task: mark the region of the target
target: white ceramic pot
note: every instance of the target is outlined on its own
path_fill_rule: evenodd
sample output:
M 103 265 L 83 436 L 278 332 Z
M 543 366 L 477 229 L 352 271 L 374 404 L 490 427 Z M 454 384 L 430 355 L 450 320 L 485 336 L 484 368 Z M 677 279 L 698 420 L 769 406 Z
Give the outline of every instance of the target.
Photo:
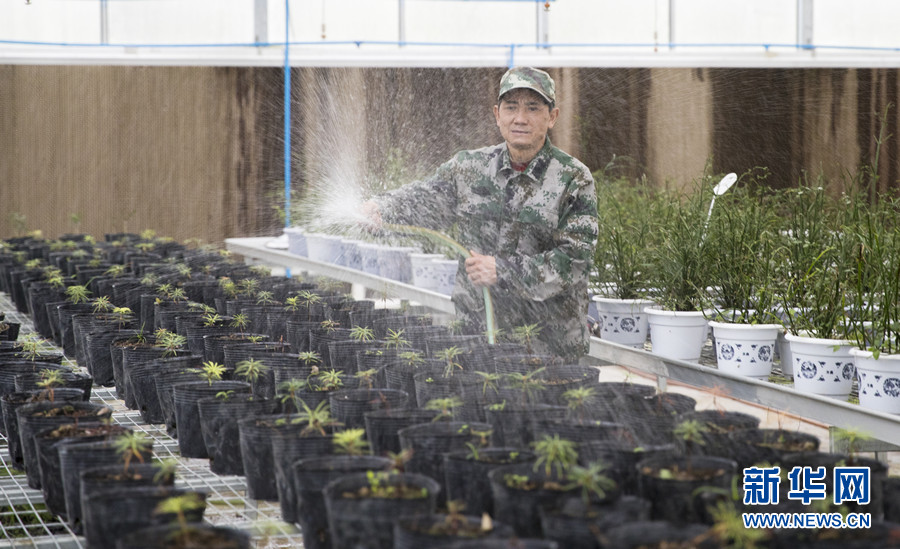
M 449 295 L 453 294 L 457 273 L 461 262 L 457 259 L 433 259 L 432 262 L 434 264 L 437 282 L 435 291 L 442 294 Z
M 782 327 L 777 324 L 747 324 L 710 321 L 709 325 L 713 330 L 715 340 L 717 363 L 719 370 L 741 376 L 762 379 L 767 379 L 771 371 L 774 357 L 774 348 L 778 333 Z
M 378 259 L 378 250 L 381 246 L 374 243 L 361 242 L 358 246 L 357 245 L 360 255 L 361 270 L 366 273 L 377 276 L 381 276 L 380 267 Z
M 362 270 L 362 265 L 361 254 L 359 248 L 361 241 L 352 239 L 342 239 L 340 244 L 341 248 L 341 255 L 339 261 L 339 265 L 356 270 Z
M 412 271 L 411 267 L 410 254 L 420 252 L 420 249 L 412 247 L 388 246 L 383 246 L 377 250 L 379 265 L 379 269 L 383 278 L 386 278 L 404 283 L 410 283 L 412 278 Z
M 859 381 L 859 406 L 891 414 L 900 414 L 900 354 L 880 354 L 876 360 L 872 352 L 855 348 L 851 348 L 850 353 L 853 358 Z
M 789 344 L 794 376 L 794 388 L 803 392 L 827 396 L 842 400 L 846 400 L 852 388 L 852 383 L 855 376 L 855 370 L 851 353 L 852 345 L 846 340 L 816 338 L 787 334 L 783 336 Z
M 412 272 L 412 284 L 417 287 L 433 291 L 436 291 L 438 284 L 438 277 L 436 265 L 433 262 L 434 259 L 446 259 L 443 254 L 412 253 L 409 255 Z
M 640 299 L 619 299 L 594 296 L 592 300 L 596 303 L 601 329 L 601 339 L 638 348 L 642 348 L 648 336 L 649 327 L 648 322 L 648 315 L 644 312 L 645 308 L 655 305 L 652 300 Z
M 295 255 L 306 257 L 308 253 L 307 250 L 306 237 L 303 229 L 296 227 L 288 227 L 283 229 L 284 234 L 286 234 L 288 238 L 288 252 Z
M 309 259 L 324 263 L 337 264 L 341 255 L 342 251 L 341 241 L 343 237 L 323 234 L 307 234 L 307 247 Z
M 699 361 L 703 347 L 708 339 L 708 323 L 702 311 L 669 311 L 648 307 L 643 310 L 648 316 L 649 331 L 653 353 L 663 357 L 694 362 Z

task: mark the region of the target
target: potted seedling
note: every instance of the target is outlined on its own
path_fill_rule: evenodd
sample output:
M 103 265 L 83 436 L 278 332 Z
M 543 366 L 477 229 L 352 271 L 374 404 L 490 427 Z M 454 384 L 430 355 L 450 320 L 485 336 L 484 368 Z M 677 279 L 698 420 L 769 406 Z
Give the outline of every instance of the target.
M 652 518 L 680 523 L 701 521 L 706 514 L 705 506 L 698 489 L 719 488 L 727 491 L 731 485 L 733 476 L 737 469 L 737 464 L 733 460 L 721 457 L 694 454 L 697 449 L 707 444 L 706 436 L 711 429 L 703 422 L 696 419 L 689 419 L 681 422 L 676 426 L 675 433 L 677 439 L 683 442 L 686 451 L 685 455 L 652 457 L 638 462 L 640 495 L 652 502 Z
M 369 471 L 342 476 L 328 485 L 324 492 L 332 543 L 334 547 L 366 546 L 375 549 L 392 549 L 394 541 L 392 522 L 399 516 L 426 515 L 435 512 L 437 494 L 440 490 L 440 484 L 429 477 L 413 473 L 389 473 Z
M 578 486 L 568 480 L 569 473 L 577 464 L 578 455 L 575 443 L 555 435 L 551 436 L 547 435 L 533 444 L 534 454 L 538 457 L 533 464 L 521 464 L 498 467 L 488 474 L 494 499 L 494 511 L 498 520 L 513 527 L 517 535 L 525 537 L 540 537 L 540 520 L 539 511 L 541 507 L 555 508 L 563 498 L 574 493 Z
M 222 380 L 226 368 L 221 364 L 214 361 L 205 361 L 197 375 L 202 381 L 177 382 L 172 385 L 175 425 L 179 447 L 182 457 L 208 458 L 209 456 L 204 439 L 199 404 L 200 400 L 209 397 L 213 397 L 220 392 L 231 390 L 241 394 L 251 394 L 251 387 L 249 383 L 241 381 Z
M 323 491 L 329 483 L 347 474 L 383 470 L 389 466 L 390 462 L 388 458 L 368 455 L 368 445 L 364 438 L 364 431 L 360 429 L 346 429 L 335 432 L 333 439 L 335 455 L 311 457 L 296 461 L 293 465 L 293 474 L 297 508 L 297 519 L 304 537 L 304 547 L 308 549 L 323 549 L 331 544 Z

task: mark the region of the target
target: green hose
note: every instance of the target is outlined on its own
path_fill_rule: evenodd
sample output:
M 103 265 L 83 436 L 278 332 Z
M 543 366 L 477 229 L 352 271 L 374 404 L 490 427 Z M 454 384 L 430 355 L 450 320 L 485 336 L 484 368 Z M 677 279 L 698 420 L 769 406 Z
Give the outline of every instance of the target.
M 447 236 L 437 231 L 420 227 L 408 225 L 384 224 L 383 227 L 388 230 L 400 233 L 412 233 L 417 235 L 421 235 L 444 244 L 448 246 L 464 258 L 468 258 L 472 256 L 471 252 L 459 243 Z M 492 300 L 489 287 L 482 287 L 485 310 L 485 319 L 487 332 L 488 344 L 495 344 L 495 319 Z

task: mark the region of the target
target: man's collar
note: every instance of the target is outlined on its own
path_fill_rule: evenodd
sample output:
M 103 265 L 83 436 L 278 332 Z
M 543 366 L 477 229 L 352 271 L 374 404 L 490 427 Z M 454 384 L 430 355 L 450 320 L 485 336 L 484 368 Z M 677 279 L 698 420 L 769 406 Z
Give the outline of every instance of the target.
M 548 135 L 543 146 L 529 163 L 526 169 L 521 174 L 527 176 L 533 180 L 537 181 L 542 179 L 549 164 L 549 160 L 550 150 L 552 146 Z M 517 173 L 512 166 L 508 148 L 508 144 L 505 141 L 502 145 L 502 152 L 499 158 L 498 173 L 510 174 Z

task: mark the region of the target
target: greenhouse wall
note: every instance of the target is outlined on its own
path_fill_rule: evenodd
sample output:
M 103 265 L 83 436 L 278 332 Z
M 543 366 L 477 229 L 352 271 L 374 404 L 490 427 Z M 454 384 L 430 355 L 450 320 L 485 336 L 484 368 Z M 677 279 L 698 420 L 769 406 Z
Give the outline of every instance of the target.
M 277 68 L 0 65 L 0 238 L 40 226 L 50 238 L 68 232 L 107 233 L 151 228 L 180 240 L 193 237 L 214 243 L 226 237 L 272 234 L 284 223 L 278 211 L 283 205 L 283 72 Z M 563 115 L 550 138 L 598 171 L 615 159 L 625 175 L 647 175 L 652 182 L 688 185 L 710 164 L 714 172 L 743 171 L 762 165 L 770 170 L 769 184 L 777 188 L 795 184 L 804 171 L 822 176 L 836 191 L 876 156 L 878 133 L 884 131 L 878 157 L 881 188 L 897 188 L 898 168 L 898 113 L 898 72 L 894 69 L 791 69 L 570 68 L 551 70 L 558 82 Z M 426 175 L 458 149 L 486 146 L 500 140 L 490 111 L 502 68 L 455 69 L 295 68 L 292 72 L 292 144 L 294 205 L 302 208 L 302 195 L 309 181 L 358 181 L 378 190 Z

